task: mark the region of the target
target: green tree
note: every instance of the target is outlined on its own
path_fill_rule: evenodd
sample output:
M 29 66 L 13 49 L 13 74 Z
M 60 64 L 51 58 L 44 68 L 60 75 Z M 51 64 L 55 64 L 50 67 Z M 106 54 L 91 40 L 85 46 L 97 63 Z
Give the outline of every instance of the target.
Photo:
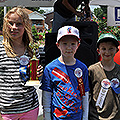
M 0 31 L 2 31 L 3 22 L 4 14 L 4 7 L 0 7 Z M 8 10 L 12 7 L 7 7 L 7 12 Z
M 36 11 L 40 13 L 41 14 L 45 13 L 46 12 L 38 7 L 25 7 L 28 9 L 32 11 Z
M 103 19 L 103 17 L 107 18 L 107 7 L 103 6 L 100 7 L 102 8 L 96 8 L 94 9 L 94 13 L 97 18 L 101 20 Z
M 39 37 L 35 26 L 33 24 L 32 29 L 32 31 L 34 42 L 37 42 L 39 39 Z
M 44 14 L 45 12 L 45 11 L 41 9 L 42 10 L 38 11 L 40 14 Z
M 39 7 L 25 7 L 28 9 L 32 11 L 38 11 L 39 9 Z
M 4 7 L 0 7 L 0 32 L 2 29 L 3 23 L 4 11 Z
M 98 26 L 98 33 L 99 31 L 98 36 L 99 36 L 104 33 L 111 33 L 115 35 L 119 40 L 120 36 L 120 31 L 118 26 L 107 26 L 107 6 L 100 6 L 100 8 L 95 8 L 93 14 L 97 17 L 92 20 L 96 22 L 97 22 Z

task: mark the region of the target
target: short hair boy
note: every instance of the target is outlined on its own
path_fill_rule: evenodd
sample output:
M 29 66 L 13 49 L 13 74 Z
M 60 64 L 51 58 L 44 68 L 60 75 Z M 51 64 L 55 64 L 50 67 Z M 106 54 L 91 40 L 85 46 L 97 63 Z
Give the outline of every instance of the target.
M 60 57 L 54 60 L 45 67 L 42 82 L 42 86 L 40 87 L 43 91 L 43 100 L 44 116 L 45 120 L 57 120 L 61 119 L 70 120 L 82 120 L 80 119 L 88 120 L 88 105 L 89 107 L 88 98 L 89 91 L 88 74 L 88 70 L 85 64 L 84 64 L 80 61 L 79 60 L 74 58 L 74 55 L 80 44 L 79 30 L 76 28 L 72 26 L 64 26 L 58 30 L 57 42 L 56 44 L 59 49 L 60 49 L 61 53 Z
M 102 34 L 99 38 L 97 42 L 97 50 L 100 55 L 101 55 L 102 59 L 102 60 L 92 65 L 88 68 L 89 72 L 91 95 L 90 99 L 89 120 L 104 120 L 102 119 L 111 120 L 119 120 L 120 118 L 120 98 L 119 100 L 120 88 L 119 84 L 120 82 L 120 66 L 113 61 L 113 59 L 118 50 L 118 48 L 119 44 L 117 38 L 112 34 L 108 33 L 106 34 Z

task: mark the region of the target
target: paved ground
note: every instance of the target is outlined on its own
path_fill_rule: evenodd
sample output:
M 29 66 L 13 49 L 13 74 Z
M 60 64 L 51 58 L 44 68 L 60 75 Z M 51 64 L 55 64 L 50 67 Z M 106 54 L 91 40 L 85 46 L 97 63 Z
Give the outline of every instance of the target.
M 42 115 L 40 115 L 37 120 L 43 120 L 43 119 Z
M 39 85 L 36 85 L 35 87 L 37 90 L 39 102 L 40 106 L 39 104 L 39 115 L 38 120 L 43 120 L 42 113 L 43 115 L 42 102 L 42 90 L 39 89 Z

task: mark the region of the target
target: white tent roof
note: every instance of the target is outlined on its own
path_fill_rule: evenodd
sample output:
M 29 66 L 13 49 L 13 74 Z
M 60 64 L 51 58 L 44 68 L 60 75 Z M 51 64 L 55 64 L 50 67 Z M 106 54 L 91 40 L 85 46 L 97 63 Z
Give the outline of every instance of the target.
M 120 0 L 92 0 L 90 3 L 90 5 L 99 5 L 112 6 L 120 6 Z
M 40 6 L 47 7 L 52 7 L 54 4 L 55 0 L 0 0 L 0 6 L 11 6 L 12 7 L 20 5 L 20 6 L 31 7 L 42 7 Z
M 29 17 L 32 21 L 33 19 L 40 20 L 45 20 L 45 16 L 41 14 L 36 11 L 32 12 L 30 15 L 29 13 Z

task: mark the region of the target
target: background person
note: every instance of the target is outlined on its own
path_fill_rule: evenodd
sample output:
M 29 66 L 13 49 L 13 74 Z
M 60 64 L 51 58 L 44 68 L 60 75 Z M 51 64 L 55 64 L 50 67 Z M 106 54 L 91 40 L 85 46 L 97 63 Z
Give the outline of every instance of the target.
M 83 2 L 85 3 L 85 11 L 87 15 L 87 17 L 86 15 L 88 21 L 90 18 L 90 13 L 89 0 L 57 0 L 54 4 L 54 16 L 53 21 L 52 32 L 57 32 L 57 31 L 61 26 L 62 28 L 62 25 L 63 23 L 68 21 L 69 22 L 74 22 L 75 20 L 75 15 L 78 15 L 76 16 L 81 17 L 82 13 L 77 11 L 76 9 L 77 9 L 79 5 Z

